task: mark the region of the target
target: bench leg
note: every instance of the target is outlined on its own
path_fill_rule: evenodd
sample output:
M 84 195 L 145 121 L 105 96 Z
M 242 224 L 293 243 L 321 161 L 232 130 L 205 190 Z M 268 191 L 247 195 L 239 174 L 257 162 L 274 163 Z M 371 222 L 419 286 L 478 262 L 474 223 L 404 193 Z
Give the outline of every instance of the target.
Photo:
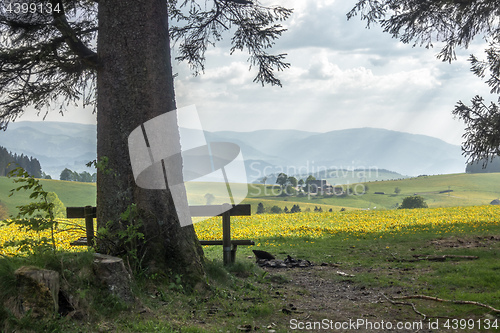
M 223 259 L 224 265 L 229 265 L 232 261 L 231 237 L 230 228 L 230 216 L 229 211 L 225 211 L 227 212 L 224 212 L 222 217 L 223 221 Z
M 231 246 L 227 247 L 224 247 L 223 245 L 223 261 L 224 265 L 228 265 L 228 264 L 232 263 L 232 250 Z
M 237 249 L 237 245 L 235 244 L 232 245 L 231 254 L 231 263 L 235 263 L 235 258 Z

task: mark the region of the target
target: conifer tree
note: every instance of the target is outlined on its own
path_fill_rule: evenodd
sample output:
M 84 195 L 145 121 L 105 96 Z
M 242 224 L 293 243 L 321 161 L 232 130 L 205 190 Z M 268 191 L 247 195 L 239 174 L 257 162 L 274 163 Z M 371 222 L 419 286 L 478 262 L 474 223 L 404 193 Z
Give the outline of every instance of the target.
M 284 54 L 271 54 L 269 50 L 285 29 L 279 23 L 291 15 L 291 10 L 281 7 L 265 7 L 256 0 L 140 0 L 25 0 L 26 5 L 37 4 L 36 11 L 16 12 L 3 1 L 0 7 L 0 107 L 0 128 L 5 129 L 9 122 L 21 116 L 27 107 L 33 107 L 42 112 L 65 111 L 65 106 L 79 100 L 82 104 L 91 106 L 97 114 L 97 163 L 100 167 L 97 172 L 97 229 L 107 227 L 111 236 L 108 242 L 99 244 L 99 248 L 112 254 L 123 253 L 118 237 L 130 221 L 122 220 L 122 214 L 134 205 L 137 209 L 136 219 L 142 222 L 145 242 L 137 252 L 149 270 L 171 271 L 184 276 L 189 284 L 204 281 L 201 260 L 202 251 L 192 226 L 181 228 L 170 190 L 145 190 L 135 185 L 129 158 L 127 140 L 131 131 L 150 119 L 176 108 L 171 61 L 171 40 L 175 41 L 179 55 L 178 60 L 186 61 L 197 74 L 204 71 L 205 51 L 223 38 L 225 33 L 232 33 L 230 51 L 248 51 L 250 65 L 257 69 L 254 81 L 263 84 L 282 85 L 275 72 L 288 67 Z

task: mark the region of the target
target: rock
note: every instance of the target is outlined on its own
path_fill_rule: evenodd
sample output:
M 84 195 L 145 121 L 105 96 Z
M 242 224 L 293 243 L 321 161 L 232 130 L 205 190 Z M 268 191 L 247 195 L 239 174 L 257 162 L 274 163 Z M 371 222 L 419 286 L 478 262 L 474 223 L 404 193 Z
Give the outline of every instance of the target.
M 492 201 L 491 200 L 490 205 L 500 205 L 500 200 L 498 199 L 496 199 Z
M 288 268 L 301 267 L 301 268 L 310 267 L 314 265 L 309 261 L 307 260 L 297 259 L 293 258 L 288 255 L 284 260 L 272 259 L 257 259 L 257 263 L 260 267 L 281 268 Z
M 252 331 L 252 326 L 248 324 L 244 325 L 239 325 L 237 328 L 239 331 L 248 332 Z
M 14 272 L 18 293 L 17 297 L 8 300 L 6 305 L 16 317 L 21 318 L 30 310 L 33 318 L 51 317 L 58 312 L 59 278 L 59 273 L 55 271 L 42 269 L 35 267 L 22 266 Z
M 94 260 L 93 265 L 94 273 L 98 281 L 103 285 L 114 295 L 126 303 L 130 304 L 135 302 L 135 298 L 133 295 L 131 288 L 131 276 L 126 269 L 122 259 L 107 255 L 95 253 L 94 256 Z
M 268 252 L 259 250 L 253 250 L 253 252 L 257 260 L 262 260 L 260 259 L 268 260 L 272 260 L 276 257 Z

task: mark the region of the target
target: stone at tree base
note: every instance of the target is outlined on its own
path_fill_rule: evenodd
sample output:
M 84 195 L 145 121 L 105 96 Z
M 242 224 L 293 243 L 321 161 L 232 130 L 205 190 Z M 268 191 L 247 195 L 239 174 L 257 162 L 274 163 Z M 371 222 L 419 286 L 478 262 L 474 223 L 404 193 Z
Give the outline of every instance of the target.
M 42 269 L 35 267 L 22 266 L 14 272 L 16 279 L 18 296 L 8 301 L 8 306 L 14 315 L 19 318 L 23 316 L 31 309 L 31 317 L 36 318 L 49 317 L 58 312 L 59 278 L 59 273 L 55 271 Z
M 93 265 L 94 273 L 98 281 L 102 284 L 114 295 L 126 303 L 131 304 L 135 301 L 131 288 L 131 276 L 125 267 L 123 260 L 120 258 L 97 253 L 94 256 L 94 260 Z

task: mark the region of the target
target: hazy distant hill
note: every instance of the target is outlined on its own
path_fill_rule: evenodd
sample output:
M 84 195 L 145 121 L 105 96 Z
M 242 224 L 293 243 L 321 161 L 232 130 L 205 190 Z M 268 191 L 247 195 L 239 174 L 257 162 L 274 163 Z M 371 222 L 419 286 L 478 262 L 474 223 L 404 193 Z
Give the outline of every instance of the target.
M 453 173 L 464 171 L 465 160 L 462 156 L 460 147 L 449 144 L 441 140 L 432 137 L 382 129 L 366 128 L 333 131 L 314 135 L 294 143 L 290 143 L 285 149 L 285 154 L 291 154 L 295 151 L 304 152 L 298 155 L 295 161 L 302 165 L 314 160 L 317 165 L 333 166 L 338 168 L 345 166 L 356 169 L 370 168 L 374 166 L 380 169 L 385 169 L 408 175 Z
M 220 141 L 233 142 L 240 146 L 245 159 L 249 181 L 253 181 L 269 174 L 283 172 L 290 174 L 314 173 L 322 169 L 352 169 L 375 168 L 391 170 L 406 175 L 460 173 L 465 171 L 465 159 L 462 157 L 460 147 L 432 137 L 374 128 L 360 128 L 318 133 L 294 130 L 262 130 L 251 132 L 241 132 L 225 131 L 204 133 L 210 142 Z M 96 158 L 96 126 L 71 123 L 45 122 L 16 122 L 10 124 L 7 132 L 0 132 L 0 144 L 13 152 L 28 154 L 39 159 L 43 170 L 57 179 L 61 171 L 66 167 L 79 172 L 86 170 L 85 163 Z
M 382 129 L 368 128 L 338 130 L 325 133 L 317 133 L 282 130 L 266 130 L 242 133 L 236 132 L 220 132 L 209 134 L 209 137 L 232 142 L 245 142 L 241 149 L 245 155 L 246 145 L 255 149 L 251 154 L 253 160 L 258 161 L 255 150 L 260 150 L 263 154 L 272 155 L 277 162 L 273 164 L 268 158 L 263 160 L 274 165 L 274 173 L 279 173 L 282 169 L 286 174 L 305 173 L 312 173 L 326 169 L 349 170 L 371 168 L 386 169 L 407 175 L 462 173 L 465 168 L 465 160 L 462 156 L 460 146 L 449 144 L 436 138 Z M 249 174 L 253 180 L 257 178 L 258 164 L 254 163 Z
M 58 179 L 61 171 L 66 167 L 78 172 L 93 171 L 85 166 L 86 163 L 96 158 L 96 129 L 95 125 L 89 125 L 73 123 L 49 122 L 26 122 L 14 122 L 9 124 L 7 131 L 0 131 L 0 144 L 13 152 L 26 154 L 35 157 L 40 161 L 43 171 L 51 175 L 54 179 Z

